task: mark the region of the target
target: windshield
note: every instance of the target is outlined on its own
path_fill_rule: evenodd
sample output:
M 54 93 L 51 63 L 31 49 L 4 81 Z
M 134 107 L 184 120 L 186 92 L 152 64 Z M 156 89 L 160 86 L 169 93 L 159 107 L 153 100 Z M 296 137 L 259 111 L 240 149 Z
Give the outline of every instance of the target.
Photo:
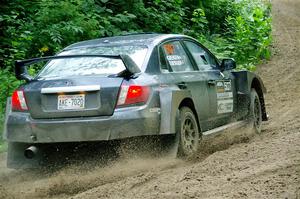
M 79 58 L 74 58 L 58 59 L 49 61 L 44 68 L 40 73 L 37 78 L 41 78 L 46 79 L 51 78 L 71 76 L 94 75 L 103 75 L 116 74 L 126 69 L 121 59 L 106 58 L 100 57 L 77 57 Z M 143 63 L 147 52 L 147 46 L 99 46 L 95 47 L 73 49 L 61 52 L 61 53 L 57 55 L 82 55 L 86 54 L 107 55 L 117 55 L 124 54 L 129 55 L 139 68 L 141 69 Z

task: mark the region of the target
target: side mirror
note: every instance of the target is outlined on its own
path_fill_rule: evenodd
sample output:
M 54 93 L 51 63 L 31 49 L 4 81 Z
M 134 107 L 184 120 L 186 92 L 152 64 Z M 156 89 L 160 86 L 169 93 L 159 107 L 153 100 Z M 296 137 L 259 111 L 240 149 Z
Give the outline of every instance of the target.
M 27 68 L 25 64 L 21 61 L 16 61 L 15 64 L 15 75 L 18 80 L 26 80 L 24 81 L 28 82 L 33 80 L 33 77 L 30 76 L 27 70 Z
M 234 59 L 230 58 L 226 59 L 222 59 L 221 65 L 220 67 L 221 71 L 230 70 L 235 69 L 236 67 L 236 63 Z

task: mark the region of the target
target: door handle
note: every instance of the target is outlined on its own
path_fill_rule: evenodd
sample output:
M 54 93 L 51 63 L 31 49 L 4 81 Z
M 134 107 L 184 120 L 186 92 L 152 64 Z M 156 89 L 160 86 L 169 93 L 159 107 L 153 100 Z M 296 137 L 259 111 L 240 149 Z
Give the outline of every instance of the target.
M 185 82 L 181 82 L 176 85 L 181 89 L 186 89 L 187 87 L 186 83 Z
M 217 83 L 216 82 L 215 80 L 208 80 L 208 85 L 213 86 Z

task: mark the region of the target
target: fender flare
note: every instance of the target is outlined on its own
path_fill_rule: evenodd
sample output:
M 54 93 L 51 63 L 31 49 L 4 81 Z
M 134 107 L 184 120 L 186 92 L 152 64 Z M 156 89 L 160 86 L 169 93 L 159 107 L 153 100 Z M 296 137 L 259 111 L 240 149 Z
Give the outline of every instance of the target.
M 161 110 L 160 131 L 159 134 L 175 134 L 176 132 L 176 119 L 178 116 L 178 109 L 180 104 L 184 99 L 188 98 L 192 99 L 192 96 L 190 91 L 189 90 L 169 89 L 164 89 L 159 92 Z
M 265 87 L 263 82 L 261 78 L 256 74 L 252 72 L 248 72 L 248 82 L 249 90 L 251 93 L 251 88 L 253 81 L 257 81 L 258 82 L 260 87 L 263 94 L 266 93 L 267 93 L 267 91 L 266 87 Z
M 249 94 L 251 91 L 251 85 L 254 79 L 258 80 L 259 83 L 261 87 L 263 93 L 266 93 L 267 91 L 263 83 L 263 82 L 259 76 L 252 72 L 248 71 L 234 71 L 233 74 L 236 78 L 237 91 L 242 92 L 246 94 Z

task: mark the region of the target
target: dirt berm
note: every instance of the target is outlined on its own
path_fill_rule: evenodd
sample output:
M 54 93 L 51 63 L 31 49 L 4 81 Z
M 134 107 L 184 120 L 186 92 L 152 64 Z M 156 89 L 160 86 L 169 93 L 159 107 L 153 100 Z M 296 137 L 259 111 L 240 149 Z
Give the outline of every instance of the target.
M 199 157 L 195 160 L 186 162 L 177 160 L 173 160 L 166 157 L 156 158 L 123 158 L 104 166 L 85 167 L 84 165 L 64 168 L 48 174 L 44 172 L 17 171 L 6 169 L 4 157 L 0 157 L 0 198 L 72 198 L 76 199 L 95 198 L 200 198 L 300 198 L 300 0 L 273 0 L 273 55 L 271 60 L 259 66 L 257 71 L 261 76 L 268 90 L 266 97 L 267 110 L 270 117 L 269 121 L 264 123 L 261 136 L 244 130 L 233 132 L 237 134 L 248 133 L 243 136 L 224 136 L 208 145 L 205 150 L 199 153 Z

